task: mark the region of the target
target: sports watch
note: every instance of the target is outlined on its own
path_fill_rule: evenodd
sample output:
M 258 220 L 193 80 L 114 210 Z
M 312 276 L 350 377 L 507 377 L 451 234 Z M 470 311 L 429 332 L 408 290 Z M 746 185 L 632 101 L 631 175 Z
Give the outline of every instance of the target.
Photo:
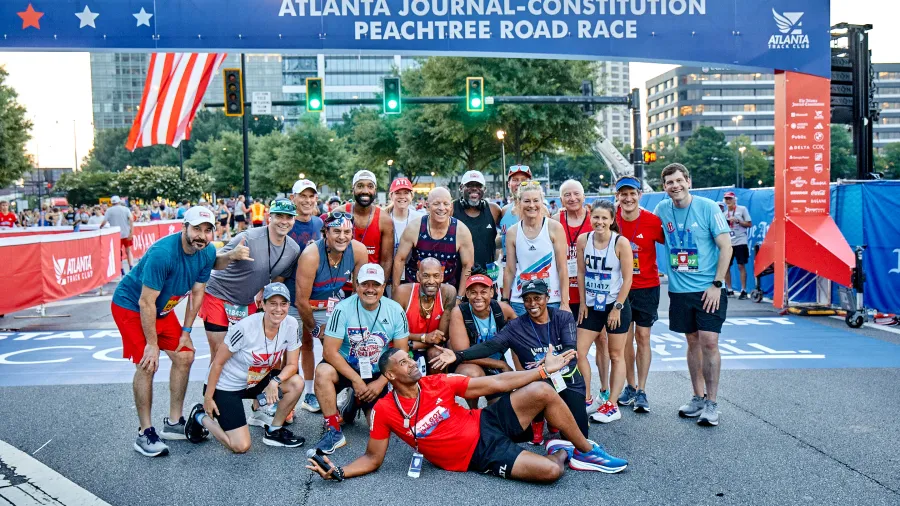
M 723 282 L 719 280 L 714 280 L 712 283 L 713 286 L 717 288 L 722 288 L 723 286 Z
M 620 302 L 616 301 L 613 305 L 614 308 L 620 310 L 621 310 L 624 308 L 624 304 Z

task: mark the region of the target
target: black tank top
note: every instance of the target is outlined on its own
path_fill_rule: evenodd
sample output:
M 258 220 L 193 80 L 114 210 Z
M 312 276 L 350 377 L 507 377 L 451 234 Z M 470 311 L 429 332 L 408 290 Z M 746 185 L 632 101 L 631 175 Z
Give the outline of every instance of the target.
M 486 268 L 489 263 L 495 262 L 495 257 L 497 228 L 489 204 L 483 200 L 481 206 L 481 213 L 476 217 L 471 217 L 466 213 L 459 200 L 454 201 L 454 211 L 453 216 L 466 225 L 469 229 L 473 240 L 474 248 L 474 263 Z

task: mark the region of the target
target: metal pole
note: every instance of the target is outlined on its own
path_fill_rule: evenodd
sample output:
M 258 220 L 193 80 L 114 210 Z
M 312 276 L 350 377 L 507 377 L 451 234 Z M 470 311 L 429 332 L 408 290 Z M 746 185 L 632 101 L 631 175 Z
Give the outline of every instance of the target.
M 642 135 L 640 96 L 640 90 L 634 87 L 629 98 L 629 106 L 632 112 L 633 134 L 634 143 L 633 148 L 633 157 L 634 175 L 643 187 L 644 177 L 643 170 Z
M 743 152 L 741 152 L 740 155 L 740 180 L 739 178 L 740 184 L 739 188 L 743 188 L 745 183 L 744 178 L 744 169 L 743 156 Z
M 249 149 L 248 116 L 245 108 L 242 118 L 243 161 L 243 192 L 245 199 L 249 200 L 250 196 L 249 165 Z M 241 74 L 242 96 L 246 98 L 246 83 L 247 77 L 245 69 L 245 54 L 241 52 Z
M 507 191 L 508 193 L 508 186 L 505 182 L 505 178 L 504 176 L 507 170 L 505 158 L 505 140 L 501 140 L 501 161 L 502 165 L 501 170 L 501 181 L 503 181 L 503 198 L 505 203 L 508 198 Z
M 739 164 L 740 152 L 736 153 L 735 164 L 735 187 L 738 188 L 740 187 Z

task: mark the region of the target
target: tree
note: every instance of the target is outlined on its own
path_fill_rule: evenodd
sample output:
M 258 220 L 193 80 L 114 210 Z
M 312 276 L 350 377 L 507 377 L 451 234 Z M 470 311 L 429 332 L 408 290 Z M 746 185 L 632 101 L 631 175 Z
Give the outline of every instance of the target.
M 752 145 L 750 137 L 744 136 L 738 136 L 729 146 L 736 159 L 741 159 L 740 163 L 743 167 L 743 188 L 749 188 L 774 185 L 774 171 L 764 153 Z M 740 147 L 744 147 L 744 153 L 740 152 Z M 758 183 L 762 180 L 762 184 Z
M 840 125 L 832 125 L 830 142 L 831 146 L 830 157 L 831 166 L 830 170 L 831 176 L 831 180 L 835 182 L 838 178 L 849 179 L 855 179 L 857 176 L 856 159 L 853 149 L 852 140 L 846 126 Z
M 711 127 L 703 126 L 695 130 L 689 139 L 685 141 L 684 164 L 691 173 L 692 186 L 697 188 L 732 185 L 735 180 L 735 171 L 738 163 L 734 151 L 730 150 L 726 144 L 724 134 Z
M 657 151 L 657 161 L 646 165 L 644 168 L 644 178 L 646 182 L 656 189 L 662 190 L 660 175 L 663 169 L 668 165 L 672 163 L 685 163 L 686 155 L 686 150 L 684 145 L 675 142 L 674 138 L 670 136 L 660 136 L 656 142 L 646 148 Z
M 157 165 L 177 165 L 179 161 L 178 149 L 167 145 L 157 145 L 135 149 L 134 153 L 125 148 L 130 129 L 126 128 L 98 129 L 95 134 L 94 145 L 82 163 L 83 170 L 96 172 L 100 171 L 121 172 L 130 167 Z
M 231 131 L 224 131 L 218 137 L 209 139 L 194 146 L 194 151 L 191 157 L 185 162 L 185 166 L 193 169 L 210 177 L 211 185 L 208 190 L 224 196 L 237 195 L 243 189 L 243 147 L 241 134 Z M 250 140 L 250 153 L 252 154 L 256 138 L 251 135 Z
M 609 170 L 605 162 L 600 158 L 592 154 L 588 155 L 574 155 L 564 154 L 551 159 L 550 171 L 551 185 L 558 188 L 561 183 L 568 179 L 573 179 L 581 182 L 587 194 L 594 193 L 612 183 Z
M 109 197 L 117 192 L 118 188 L 115 173 L 105 171 L 101 172 L 77 171 L 79 172 L 67 172 L 62 175 L 56 185 L 56 189 L 66 193 L 67 199 L 70 203 L 77 206 L 83 204 L 92 205 L 98 203 L 100 198 Z
M 279 192 L 289 192 L 299 173 L 290 174 L 286 171 L 280 171 L 278 160 L 282 150 L 287 142 L 287 136 L 279 132 L 274 132 L 257 139 L 250 154 L 250 180 L 252 192 L 255 197 L 269 198 L 273 197 Z
M 295 128 L 290 130 L 279 153 L 276 166 L 268 175 L 277 189 L 289 190 L 301 171 L 307 178 L 335 189 L 349 189 L 354 169 L 349 163 L 349 158 L 345 141 L 337 136 L 330 130 L 321 125 L 315 116 L 309 115 L 302 118 Z M 385 177 L 386 166 L 374 172 L 381 178 Z
M 900 143 L 889 143 L 883 147 L 881 154 L 876 157 L 876 170 L 882 172 L 885 179 L 900 179 Z
M 185 178 L 183 182 L 180 178 L 180 167 L 151 166 L 153 167 L 134 167 L 118 174 L 115 179 L 115 188 L 118 194 L 148 200 L 152 200 L 158 197 L 177 200 L 187 199 L 195 201 L 201 196 L 209 191 L 211 182 L 208 176 L 198 173 L 192 169 L 186 167 L 184 172 Z
M 4 84 L 8 75 L 4 67 L 0 67 L 0 186 L 7 186 L 13 181 L 20 179 L 25 172 L 31 169 L 32 161 L 25 151 L 25 144 L 31 137 L 30 131 L 33 123 L 25 118 L 25 108 L 17 102 L 17 94 L 14 89 Z

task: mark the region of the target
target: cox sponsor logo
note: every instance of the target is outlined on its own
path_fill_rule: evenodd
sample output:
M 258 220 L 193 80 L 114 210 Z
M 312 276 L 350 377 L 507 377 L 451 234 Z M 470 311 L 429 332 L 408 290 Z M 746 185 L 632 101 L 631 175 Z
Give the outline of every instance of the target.
M 825 147 L 824 144 L 813 144 L 812 147 L 812 149 L 817 150 L 824 151 Z

